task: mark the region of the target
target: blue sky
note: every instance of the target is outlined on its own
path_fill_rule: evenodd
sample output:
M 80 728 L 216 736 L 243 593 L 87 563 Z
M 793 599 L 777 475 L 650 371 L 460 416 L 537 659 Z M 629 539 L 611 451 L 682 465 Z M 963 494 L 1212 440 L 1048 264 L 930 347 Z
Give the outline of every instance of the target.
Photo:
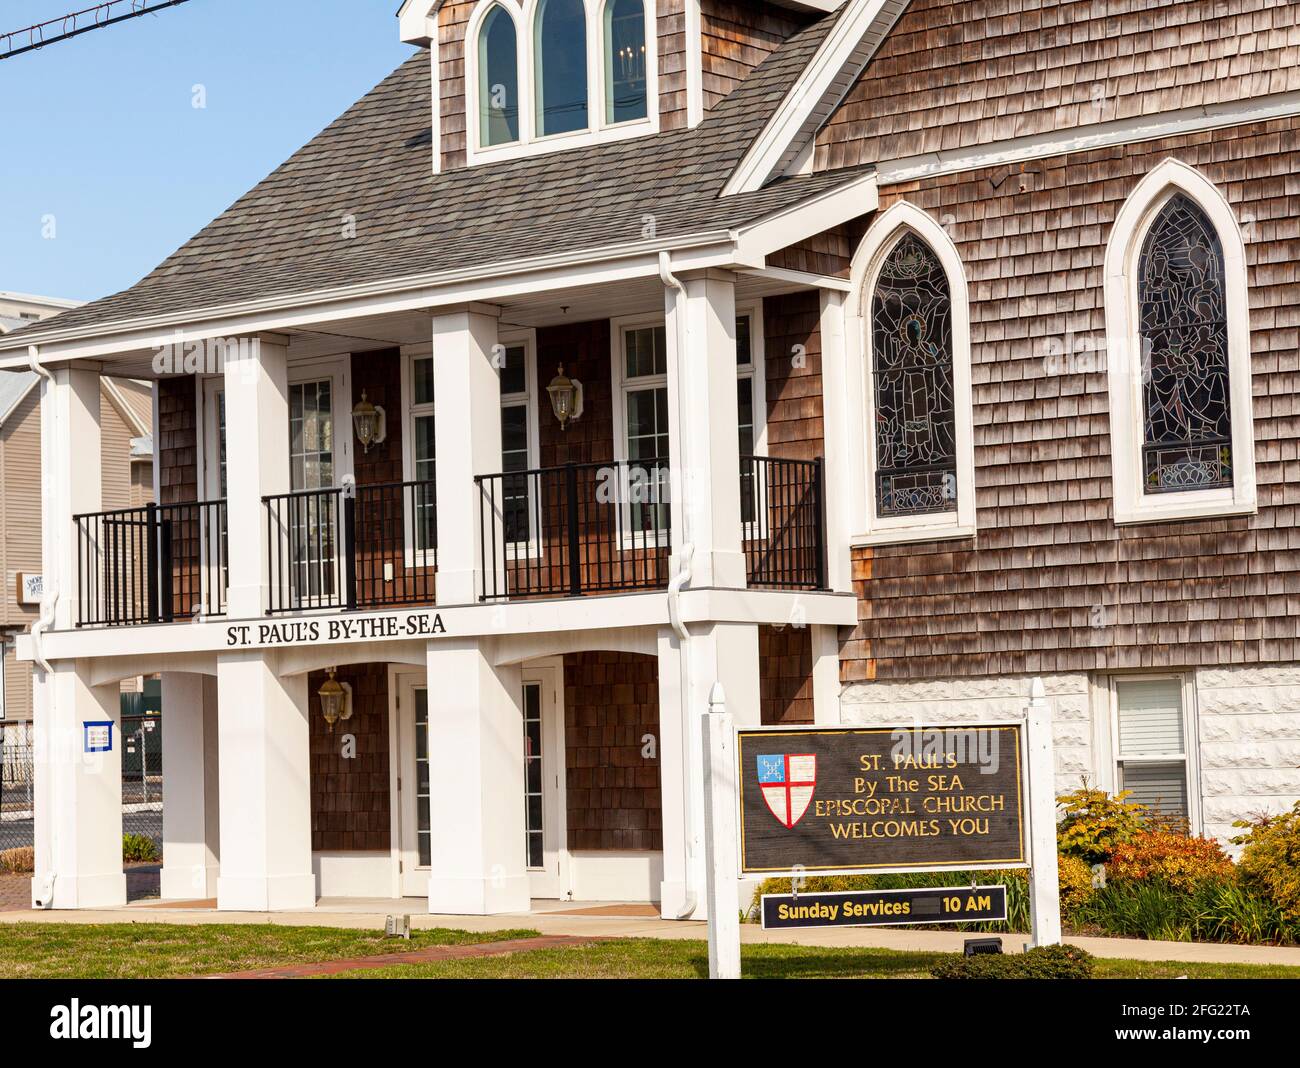
M 361 96 L 413 52 L 397 38 L 397 0 L 191 0 L 186 4 L 0 62 L 0 289 L 87 300 L 124 289 L 140 278 Z M 0 6 L 0 33 L 91 6 L 91 0 L 8 0 Z M 193 107 L 195 85 L 205 87 L 206 108 Z M 52 215 L 54 237 L 45 236 Z

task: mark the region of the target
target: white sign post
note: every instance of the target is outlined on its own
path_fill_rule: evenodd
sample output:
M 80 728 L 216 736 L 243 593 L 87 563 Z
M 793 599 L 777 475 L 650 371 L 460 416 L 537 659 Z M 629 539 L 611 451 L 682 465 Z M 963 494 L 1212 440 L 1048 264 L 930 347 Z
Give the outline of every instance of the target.
M 732 715 L 726 711 L 723 686 L 715 681 L 710 694 L 709 710 L 703 721 L 705 855 L 710 979 L 739 979 L 741 972 L 735 765 L 735 729 Z
M 1054 761 L 1051 715 L 1041 677 L 1032 679 L 1030 698 L 1026 714 L 1026 744 L 1028 760 L 1031 863 L 1029 878 L 1031 920 L 1030 948 L 1061 943 L 1061 931 L 1056 832 Z

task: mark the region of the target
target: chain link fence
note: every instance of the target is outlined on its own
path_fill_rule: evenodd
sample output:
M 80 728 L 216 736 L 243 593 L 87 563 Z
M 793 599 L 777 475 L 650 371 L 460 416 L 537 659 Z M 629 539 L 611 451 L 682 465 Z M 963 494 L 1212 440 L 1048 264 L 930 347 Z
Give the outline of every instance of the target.
M 115 742 L 122 750 L 122 804 L 123 832 L 150 838 L 160 854 L 162 846 L 163 767 L 162 762 L 162 721 L 157 715 L 123 715 Z M 9 730 L 0 741 L 0 850 L 34 846 L 34 747 L 27 731 Z

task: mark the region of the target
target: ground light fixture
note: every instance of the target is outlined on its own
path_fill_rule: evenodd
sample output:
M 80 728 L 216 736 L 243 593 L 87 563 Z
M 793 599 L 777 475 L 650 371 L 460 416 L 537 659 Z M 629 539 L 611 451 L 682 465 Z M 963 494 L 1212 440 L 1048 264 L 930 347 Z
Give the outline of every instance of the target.
M 562 363 L 557 369 L 557 375 L 551 381 L 547 389 L 553 411 L 563 430 L 567 428 L 568 423 L 580 419 L 583 409 L 583 388 L 581 382 L 565 375 Z
M 327 679 L 318 691 L 322 715 L 327 724 L 328 732 L 333 733 L 335 723 L 340 720 L 345 721 L 351 717 L 352 711 L 350 696 L 350 687 L 337 681 L 335 677 L 336 667 L 329 667 Z
M 382 443 L 386 438 L 386 415 L 384 409 L 368 401 L 366 391 L 363 389 L 360 401 L 353 407 L 352 416 L 356 437 L 363 447 L 363 452 L 367 452 L 371 445 Z

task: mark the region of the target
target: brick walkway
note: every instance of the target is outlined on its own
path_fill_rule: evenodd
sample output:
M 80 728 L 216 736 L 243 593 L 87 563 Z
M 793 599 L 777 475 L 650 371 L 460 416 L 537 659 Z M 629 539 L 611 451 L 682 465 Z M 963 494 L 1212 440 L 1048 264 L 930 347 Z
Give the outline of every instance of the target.
M 12 911 L 29 910 L 31 906 L 31 874 L 1 874 L 0 879 L 0 911 Z
M 590 937 L 560 935 L 461 945 L 440 945 L 412 951 L 302 964 L 206 976 L 212 979 L 267 979 L 298 978 L 335 974 L 362 969 L 483 957 L 593 943 L 603 939 Z

